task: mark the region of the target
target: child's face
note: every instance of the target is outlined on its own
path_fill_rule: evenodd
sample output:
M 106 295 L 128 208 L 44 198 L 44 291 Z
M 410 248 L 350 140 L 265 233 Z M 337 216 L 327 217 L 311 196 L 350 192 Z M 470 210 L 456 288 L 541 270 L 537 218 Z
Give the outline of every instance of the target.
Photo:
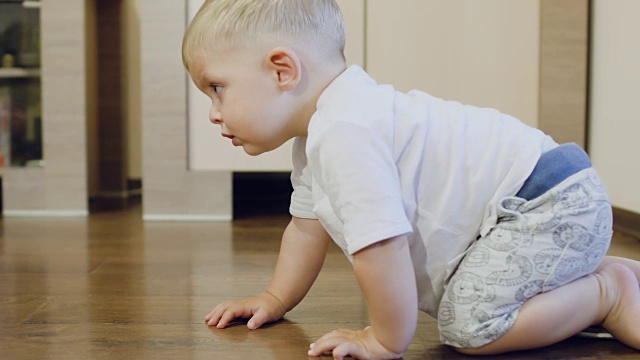
M 275 149 L 291 138 L 297 136 L 294 132 L 294 98 L 278 87 L 277 78 L 266 65 L 263 53 L 255 49 L 237 50 L 209 51 L 200 56 L 195 57 L 190 67 L 191 76 L 196 86 L 211 99 L 212 104 L 209 114 L 210 121 L 221 126 L 221 135 L 230 138 L 234 146 L 242 146 L 245 152 L 251 155 L 257 155 Z

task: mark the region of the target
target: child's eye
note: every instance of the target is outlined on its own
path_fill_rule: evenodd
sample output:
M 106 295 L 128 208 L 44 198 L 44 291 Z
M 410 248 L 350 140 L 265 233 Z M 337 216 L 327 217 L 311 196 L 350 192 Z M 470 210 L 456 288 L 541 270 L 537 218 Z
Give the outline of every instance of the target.
M 222 90 L 222 86 L 218 85 L 210 85 L 210 88 L 217 94 L 219 94 Z

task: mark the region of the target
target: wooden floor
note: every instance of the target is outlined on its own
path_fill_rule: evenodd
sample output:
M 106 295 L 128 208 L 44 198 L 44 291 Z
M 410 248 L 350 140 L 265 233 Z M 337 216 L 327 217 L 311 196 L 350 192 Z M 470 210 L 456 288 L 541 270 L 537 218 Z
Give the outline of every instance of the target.
M 348 262 L 336 247 L 332 247 L 319 279 L 305 300 L 282 321 L 260 330 L 248 331 L 242 322 L 223 331 L 204 325 L 203 317 L 219 302 L 260 292 L 268 282 L 276 260 L 280 236 L 288 218 L 275 216 L 241 220 L 234 223 L 142 223 L 139 206 L 126 211 L 94 214 L 87 220 L 0 219 L 0 359 L 307 359 L 308 345 L 324 333 L 340 327 L 358 329 L 367 325 L 366 308 Z M 572 339 L 545 349 L 492 358 L 527 359 L 640 359 L 640 353 L 611 340 Z M 404 359 L 469 359 L 439 344 L 434 321 L 422 313 L 415 338 Z M 640 241 L 617 233 L 611 253 L 640 259 Z

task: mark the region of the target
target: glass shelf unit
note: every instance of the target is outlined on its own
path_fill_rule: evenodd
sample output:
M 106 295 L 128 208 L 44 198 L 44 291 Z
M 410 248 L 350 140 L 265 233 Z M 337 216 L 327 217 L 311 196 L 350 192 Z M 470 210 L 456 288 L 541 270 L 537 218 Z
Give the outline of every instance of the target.
M 42 148 L 41 76 L 40 67 L 40 1 L 26 1 L 0 0 L 0 167 L 18 167 L 39 166 L 43 163 Z

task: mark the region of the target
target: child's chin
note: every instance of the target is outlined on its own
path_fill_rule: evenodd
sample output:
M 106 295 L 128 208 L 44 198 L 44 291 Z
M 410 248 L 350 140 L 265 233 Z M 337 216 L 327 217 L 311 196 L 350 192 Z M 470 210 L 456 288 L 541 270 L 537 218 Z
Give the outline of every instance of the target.
M 258 146 L 250 144 L 245 143 L 241 145 L 246 153 L 251 156 L 257 156 L 274 150 L 280 147 L 278 146 L 280 145 L 273 147 L 273 145 L 264 145 Z
M 262 149 L 257 148 L 249 146 L 243 145 L 242 146 L 245 153 L 251 156 L 257 156 L 263 154 L 265 151 Z

